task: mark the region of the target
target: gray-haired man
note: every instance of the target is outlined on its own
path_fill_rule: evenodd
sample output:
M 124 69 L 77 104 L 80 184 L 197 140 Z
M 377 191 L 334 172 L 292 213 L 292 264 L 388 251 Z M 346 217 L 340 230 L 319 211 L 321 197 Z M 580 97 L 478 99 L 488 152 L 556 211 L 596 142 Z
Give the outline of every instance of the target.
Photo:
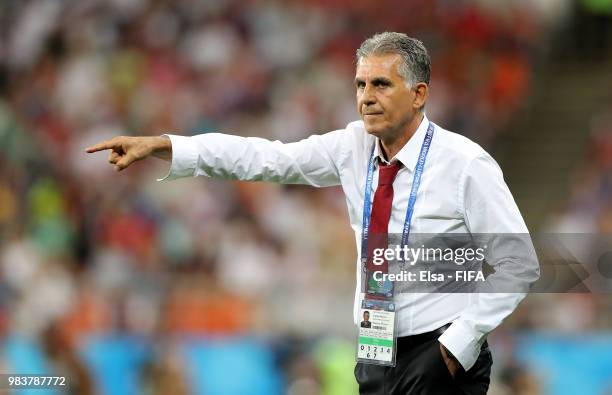
M 429 92 L 430 60 L 423 43 L 400 33 L 382 33 L 367 39 L 358 50 L 355 83 L 357 106 L 362 121 L 352 122 L 343 129 L 285 144 L 257 138 L 247 138 L 215 133 L 187 137 L 171 135 L 159 137 L 117 137 L 88 148 L 87 153 L 110 149 L 109 162 L 121 171 L 132 163 L 152 155 L 171 161 L 171 167 L 166 179 L 200 175 L 222 178 L 312 185 L 318 187 L 342 185 L 346 197 L 351 225 L 358 239 L 357 283 L 354 310 L 355 324 L 359 327 L 362 303 L 369 297 L 363 288 L 363 260 L 369 253 L 365 247 L 369 232 L 388 234 L 506 233 L 527 234 L 527 228 L 495 162 L 481 147 L 464 137 L 445 130 L 429 121 L 424 113 Z M 487 392 L 492 358 L 485 338 L 521 301 L 529 284 L 539 277 L 538 261 L 525 259 L 518 263 L 513 257 L 499 257 L 492 265 L 503 263 L 510 273 L 520 273 L 521 292 L 498 294 L 433 293 L 395 294 L 392 298 L 396 320 L 397 352 L 395 367 L 359 362 L 354 371 L 362 394 L 441 394 L 456 393 L 483 394 Z M 533 246 L 523 245 L 525 251 L 531 251 Z M 371 309 L 369 314 L 383 314 Z

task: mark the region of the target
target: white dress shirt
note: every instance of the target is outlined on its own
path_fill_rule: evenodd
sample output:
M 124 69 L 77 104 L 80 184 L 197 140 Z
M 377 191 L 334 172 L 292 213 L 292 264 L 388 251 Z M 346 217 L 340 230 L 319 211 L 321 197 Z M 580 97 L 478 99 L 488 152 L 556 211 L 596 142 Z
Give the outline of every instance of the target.
M 375 144 L 375 155 L 380 155 L 377 139 L 366 132 L 363 121 L 349 123 L 345 128 L 291 143 L 213 133 L 189 137 L 170 135 L 173 153 L 171 167 L 166 179 L 204 175 L 219 178 L 311 185 L 317 187 L 341 185 L 345 194 L 350 220 L 360 253 L 365 182 L 369 156 Z M 411 233 L 505 233 L 528 234 L 527 228 L 508 188 L 498 165 L 479 145 L 462 136 L 436 126 L 434 135 L 425 165 L 411 224 Z M 512 312 L 524 297 L 530 283 L 539 278 L 538 260 L 523 258 L 519 262 L 516 257 L 497 257 L 491 264 L 513 265 L 513 271 L 521 274 L 521 280 L 524 286 L 519 293 L 405 293 L 395 295 L 399 337 L 427 332 L 453 322 L 439 339 L 467 371 L 475 362 L 487 334 Z M 395 157 L 403 164 L 394 182 L 393 207 L 389 224 L 389 233 L 402 233 L 416 163 L 429 122 L 425 116 L 417 131 Z M 355 323 L 359 325 L 359 302 L 361 294 L 361 260 L 358 256 L 354 315 Z M 377 167 L 372 185 L 377 188 Z M 534 249 L 529 240 L 526 250 Z

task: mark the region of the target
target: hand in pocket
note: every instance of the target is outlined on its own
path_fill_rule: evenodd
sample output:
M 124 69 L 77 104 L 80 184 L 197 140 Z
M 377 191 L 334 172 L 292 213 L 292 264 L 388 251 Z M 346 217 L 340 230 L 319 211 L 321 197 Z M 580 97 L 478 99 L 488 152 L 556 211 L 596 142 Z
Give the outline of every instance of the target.
M 460 363 L 457 360 L 441 343 L 439 345 L 441 354 L 444 361 L 452 377 L 454 378 L 461 367 Z

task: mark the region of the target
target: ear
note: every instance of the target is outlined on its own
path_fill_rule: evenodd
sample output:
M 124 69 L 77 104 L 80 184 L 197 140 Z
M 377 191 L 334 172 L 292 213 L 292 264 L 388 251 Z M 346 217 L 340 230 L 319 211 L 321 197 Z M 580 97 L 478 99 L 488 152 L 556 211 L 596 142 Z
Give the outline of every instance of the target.
M 424 107 L 426 103 L 428 96 L 428 89 L 429 91 L 428 84 L 421 82 L 416 84 L 414 88 L 415 92 L 415 98 L 413 102 L 413 107 L 416 109 L 420 109 Z

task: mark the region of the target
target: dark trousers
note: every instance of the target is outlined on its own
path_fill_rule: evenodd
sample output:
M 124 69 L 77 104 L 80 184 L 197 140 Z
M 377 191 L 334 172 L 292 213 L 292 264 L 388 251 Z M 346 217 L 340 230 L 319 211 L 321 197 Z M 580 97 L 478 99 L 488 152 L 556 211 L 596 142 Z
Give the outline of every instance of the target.
M 480 354 L 475 364 L 467 372 L 460 368 L 455 377 L 451 375 L 445 363 L 440 350 L 440 344 L 437 339 L 444 330 L 438 330 L 418 335 L 398 338 L 396 367 L 388 367 L 369 364 L 357 363 L 355 370 L 355 376 L 359 385 L 359 394 L 364 395 L 413 395 L 486 394 L 489 386 L 492 358 L 487 341 L 483 344 Z

